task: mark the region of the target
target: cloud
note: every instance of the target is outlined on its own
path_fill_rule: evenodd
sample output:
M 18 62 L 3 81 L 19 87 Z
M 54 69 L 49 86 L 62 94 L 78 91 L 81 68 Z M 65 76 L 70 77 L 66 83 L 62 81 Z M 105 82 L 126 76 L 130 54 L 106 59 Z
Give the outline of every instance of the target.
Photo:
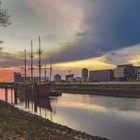
M 12 53 L 8 53 L 3 50 L 0 52 L 0 68 L 9 68 L 21 66 L 24 64 L 23 58 L 21 54 L 21 52 L 15 53 L 10 54 Z
M 48 34 L 50 35 L 46 35 L 44 38 L 48 41 L 57 41 L 58 40 L 58 36 L 54 34 Z
M 29 40 L 30 39 L 31 41 L 32 37 L 28 35 L 21 35 L 11 34 L 11 36 L 10 37 L 14 39 L 23 40 Z
M 62 63 L 54 64 L 54 68 L 59 69 L 66 70 L 73 69 L 71 70 L 75 69 L 73 70 L 80 69 L 80 70 L 84 67 L 86 67 L 92 70 L 95 69 L 93 70 L 98 69 L 110 69 L 115 67 L 115 65 L 113 65 L 106 61 L 107 60 L 103 57 L 96 57 L 98 58 L 93 58 L 82 60 L 77 61 L 67 62 Z
M 108 63 L 112 63 L 116 65 L 121 64 L 127 63 L 131 63 L 136 65 L 140 65 L 140 61 L 139 57 L 140 59 L 140 53 L 139 55 L 140 49 L 140 44 L 132 46 L 126 48 L 118 49 L 120 50 L 111 51 L 103 55 L 103 56 L 106 60 Z
M 138 0 L 105 0 L 80 0 L 82 1 L 78 4 L 80 5 L 84 15 L 83 21 L 83 30 L 79 31 L 75 34 L 76 38 L 73 43 L 73 41 L 69 40 L 68 43 L 64 44 L 63 50 L 60 51 L 56 57 L 58 62 L 59 61 L 70 61 L 90 58 L 93 57 L 101 56 L 111 51 L 120 50 L 118 49 L 126 48 L 130 46 L 133 46 L 140 43 L 140 27 L 139 29 L 140 21 L 140 17 L 139 15 L 140 11 L 139 4 L 140 6 L 140 1 Z M 112 63 L 116 63 L 114 62 L 112 61 Z M 137 49 L 139 48 L 134 48 Z M 137 52 L 136 50 L 135 53 Z
M 5 41 L 1 41 L 0 39 L 0 44 L 3 44 L 4 42 Z
M 46 54 L 51 54 L 55 63 L 65 62 L 69 61 L 72 62 L 86 59 L 87 60 L 98 57 L 104 57 L 108 63 L 117 64 L 131 62 L 128 60 L 136 59 L 139 51 L 139 47 L 140 39 L 140 15 L 139 17 L 140 10 L 139 6 L 140 2 L 139 0 L 73 0 L 27 0 L 21 3 L 17 0 L 13 2 L 6 1 L 14 6 L 14 15 L 19 14 L 16 9 L 20 6 L 22 6 L 17 10 L 21 9 L 20 14 L 17 26 L 15 23 L 16 30 L 7 30 L 8 33 L 12 34 L 11 39 L 1 38 L 5 41 L 3 53 L 0 57 L 1 60 L 0 65 L 5 68 L 5 63 L 11 66 L 21 65 L 21 60 L 24 57 L 19 53 L 14 54 L 10 53 L 6 54 L 7 49 L 9 51 L 22 50 L 26 46 L 30 49 L 30 38 L 33 37 L 35 49 L 35 52 L 38 48 L 38 44 L 37 35 L 40 31 L 42 34 L 42 49 L 44 53 L 43 56 L 46 60 Z M 25 24 L 28 27 L 20 30 Z M 23 22 L 30 21 L 30 25 L 28 22 L 26 24 Z M 36 15 L 39 16 L 36 19 Z M 10 33 L 14 31 L 14 34 Z M 127 52 L 131 50 L 131 53 Z

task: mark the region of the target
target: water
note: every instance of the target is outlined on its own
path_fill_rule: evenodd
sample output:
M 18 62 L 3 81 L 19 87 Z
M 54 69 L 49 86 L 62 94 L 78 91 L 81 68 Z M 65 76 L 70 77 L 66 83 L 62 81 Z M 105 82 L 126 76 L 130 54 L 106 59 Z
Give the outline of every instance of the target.
M 140 140 L 140 99 L 128 98 L 119 98 L 100 96 L 86 95 L 76 94 L 64 94 L 61 96 L 63 97 L 47 99 L 49 98 L 39 98 L 34 100 L 31 98 L 28 105 L 25 102 L 23 97 L 18 97 L 18 102 L 16 106 L 22 109 L 38 115 L 40 115 L 53 121 L 70 127 L 77 130 L 83 131 L 90 134 L 95 135 L 106 137 L 112 140 Z M 9 89 L 7 100 L 8 102 L 13 104 L 15 100 Z M 5 100 L 5 95 L 4 90 L 0 90 L 0 99 Z M 26 109 L 25 107 L 26 104 Z

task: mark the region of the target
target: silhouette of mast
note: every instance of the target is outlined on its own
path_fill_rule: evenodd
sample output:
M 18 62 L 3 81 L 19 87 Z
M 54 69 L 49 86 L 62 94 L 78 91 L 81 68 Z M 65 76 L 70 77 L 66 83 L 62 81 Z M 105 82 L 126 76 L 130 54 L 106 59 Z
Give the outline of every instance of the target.
M 34 58 L 33 53 L 33 44 L 31 39 L 31 57 L 30 55 L 31 59 L 31 84 L 33 84 L 33 56 Z
M 45 62 L 45 68 L 44 72 L 45 80 L 45 84 L 47 81 L 47 71 L 46 60 Z
M 50 82 L 52 78 L 52 56 L 50 59 Z
M 24 66 L 25 64 L 24 73 L 24 80 L 26 80 L 27 74 L 27 67 L 26 69 L 27 65 L 27 59 L 26 48 L 24 52 L 24 58 L 25 56 L 24 61 Z
M 38 50 L 39 58 L 39 84 L 41 84 L 41 52 L 42 54 L 41 50 L 41 46 L 40 35 L 39 38 L 39 52 Z

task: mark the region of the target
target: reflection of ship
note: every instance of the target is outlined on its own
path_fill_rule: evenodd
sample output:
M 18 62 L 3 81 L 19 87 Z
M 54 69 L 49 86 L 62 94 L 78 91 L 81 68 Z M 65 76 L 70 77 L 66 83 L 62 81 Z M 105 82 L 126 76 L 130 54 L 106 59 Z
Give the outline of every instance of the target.
M 52 109 L 49 97 L 38 97 L 31 95 L 30 94 L 27 98 L 25 94 L 23 94 L 19 93 L 18 96 L 19 101 L 21 102 L 25 102 L 26 105 L 27 102 L 31 102 L 29 104 L 31 103 L 34 104 L 34 111 L 37 112 L 37 107 L 43 108 L 49 110 L 51 113 L 52 111 Z M 30 106 L 29 107 L 30 109 Z
M 21 104 L 23 108 L 23 103 L 25 106 L 25 108 L 30 110 L 31 112 L 43 117 L 51 120 L 52 121 L 53 121 L 53 117 L 56 113 L 57 99 L 58 98 L 50 97 L 46 97 L 34 96 L 34 94 L 29 94 L 21 93 L 21 92 L 17 94 L 19 96 L 17 96 L 19 103 L 18 101 L 19 106 Z M 52 102 L 52 107 L 51 105 Z M 14 93 L 15 95 L 15 92 Z
M 53 89 L 50 91 L 50 96 L 56 96 L 54 97 L 58 96 L 61 96 L 62 94 L 63 93 L 59 90 Z
M 47 109 L 52 112 L 52 108 L 50 103 L 50 99 L 48 98 L 44 98 L 40 97 L 38 98 L 34 98 L 34 102 L 35 106 L 37 106 L 42 108 Z

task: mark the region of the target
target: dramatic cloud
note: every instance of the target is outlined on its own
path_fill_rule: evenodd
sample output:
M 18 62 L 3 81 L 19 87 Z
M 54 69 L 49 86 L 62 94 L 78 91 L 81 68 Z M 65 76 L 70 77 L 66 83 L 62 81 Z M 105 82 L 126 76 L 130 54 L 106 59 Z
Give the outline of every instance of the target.
M 139 54 L 140 50 L 140 44 L 137 45 L 125 48 L 120 49 L 115 51 L 112 51 L 105 54 L 104 57 L 107 61 L 108 63 L 112 63 L 116 65 L 124 63 L 131 63 L 136 65 L 140 65 L 140 58 L 139 60 L 140 56 L 140 52 Z
M 6 68 L 17 67 L 23 65 L 23 60 L 19 60 L 21 59 L 15 57 L 13 53 L 13 57 L 11 54 L 3 52 L 0 52 L 0 67 L 2 68 Z
M 80 4 L 82 8 L 84 15 L 84 32 L 77 34 L 78 39 L 74 42 L 70 43 L 69 47 L 64 47 L 68 49 L 65 49 L 61 51 L 59 56 L 57 56 L 57 60 L 61 59 L 60 60 L 60 61 L 64 60 L 68 61 L 69 60 L 83 59 L 91 57 L 100 56 L 110 51 L 116 50 L 130 46 L 136 45 L 136 44 L 140 43 L 140 27 L 139 29 L 140 21 L 140 17 L 139 15 L 140 11 L 139 4 L 140 6 L 140 1 L 138 0 L 106 0 L 87 0 L 85 1 L 81 0 Z M 133 48 L 136 49 L 138 48 Z
M 82 60 L 71 62 L 69 62 L 54 64 L 54 67 L 57 69 L 67 70 L 69 69 L 76 70 L 74 69 L 80 70 L 84 67 L 86 67 L 92 70 L 95 69 L 93 70 L 98 69 L 110 69 L 115 67 L 116 66 L 108 63 L 107 63 L 105 58 L 103 57 L 96 57 L 98 58 L 94 58 Z
M 10 1 L 6 0 L 2 2 L 8 8 L 10 13 L 12 17 L 13 23 L 9 28 L 3 29 L 2 27 L 0 34 L 0 40 L 4 40 L 4 43 L 0 42 L 2 49 L 0 55 L 0 66 L 4 68 L 5 67 L 16 66 L 23 64 L 24 57 L 20 54 L 26 47 L 28 52 L 30 52 L 30 41 L 32 38 L 34 45 L 34 52 L 37 52 L 38 46 L 38 36 L 41 35 L 41 41 L 43 53 L 43 62 L 47 59 L 49 64 L 50 59 L 49 59 L 52 55 L 54 63 L 59 63 L 59 65 L 54 65 L 58 68 L 65 68 L 64 66 L 70 65 L 73 68 L 80 68 L 79 65 L 90 67 L 89 64 L 95 68 L 99 69 L 105 67 L 105 68 L 114 67 L 114 64 L 127 63 L 132 63 L 139 64 L 138 58 L 139 59 L 140 30 L 139 25 L 140 27 L 140 7 L 139 9 L 140 1 L 138 0 L 21 0 L 23 1 L 15 0 Z M 102 59 L 96 59 L 98 58 L 104 58 Z M 91 63 L 86 63 L 89 61 Z

